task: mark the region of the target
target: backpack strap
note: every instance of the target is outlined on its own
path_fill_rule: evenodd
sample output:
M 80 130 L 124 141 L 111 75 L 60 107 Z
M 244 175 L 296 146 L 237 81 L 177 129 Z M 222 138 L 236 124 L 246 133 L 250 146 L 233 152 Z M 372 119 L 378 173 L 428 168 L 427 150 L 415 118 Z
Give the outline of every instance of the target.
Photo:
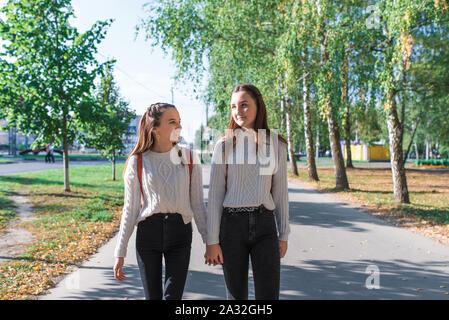
M 276 146 L 279 147 L 279 139 L 273 148 L 275 160 L 275 168 L 279 166 L 278 152 L 278 148 L 276 148 Z M 270 193 L 272 193 L 273 181 L 274 174 L 272 175 L 271 186 Z M 271 136 L 270 138 L 270 151 L 271 149 Z
M 222 149 L 223 154 L 222 159 L 225 163 L 225 193 L 226 195 L 227 187 L 227 177 L 228 165 L 226 161 L 225 150 L 225 140 L 223 140 Z
M 189 163 L 189 191 L 191 187 L 191 179 L 193 167 L 192 155 L 192 151 L 189 149 L 190 160 Z
M 144 200 L 144 196 L 142 184 L 142 153 L 137 153 L 137 170 L 140 187 L 141 193 L 141 206 L 143 206 Z M 190 157 L 189 168 L 189 190 L 191 186 L 191 179 L 193 167 L 192 154 L 193 153 L 189 150 Z
M 223 156 L 222 158 L 225 163 L 225 194 L 227 190 L 227 182 L 228 166 L 227 161 L 226 163 L 225 146 L 226 142 L 224 140 L 222 146 L 224 147 L 222 148 Z M 273 148 L 274 152 L 275 160 L 276 165 L 278 165 L 278 153 L 276 149 L 277 148 Z M 273 182 L 273 175 L 272 176 L 270 192 L 271 194 L 272 190 Z

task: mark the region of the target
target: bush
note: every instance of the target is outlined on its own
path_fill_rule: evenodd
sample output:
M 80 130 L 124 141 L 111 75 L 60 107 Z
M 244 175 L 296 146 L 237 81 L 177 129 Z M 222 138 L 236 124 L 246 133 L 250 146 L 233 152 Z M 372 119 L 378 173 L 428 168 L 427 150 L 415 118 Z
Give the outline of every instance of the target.
M 71 217 L 76 220 L 78 221 L 82 221 L 87 222 L 85 221 L 100 222 L 108 222 L 112 221 L 112 213 L 106 210 L 100 210 L 102 211 L 94 210 L 87 210 L 83 209 L 85 210 L 76 210 L 71 213 Z

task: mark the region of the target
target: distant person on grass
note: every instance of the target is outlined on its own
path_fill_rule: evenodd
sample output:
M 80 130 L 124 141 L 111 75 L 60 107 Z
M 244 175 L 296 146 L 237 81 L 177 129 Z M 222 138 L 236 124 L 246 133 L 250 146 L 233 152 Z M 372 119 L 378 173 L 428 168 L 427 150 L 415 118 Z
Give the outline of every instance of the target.
M 49 145 L 49 159 L 48 159 L 50 163 L 50 159 L 52 163 L 55 163 L 54 153 L 54 149 L 53 145 Z
M 46 152 L 45 158 L 45 162 L 48 163 L 50 162 L 50 150 L 49 145 L 46 145 L 45 148 L 45 154 Z
M 136 244 L 137 259 L 146 299 L 153 300 L 178 300 L 182 299 L 189 264 L 192 238 L 192 217 L 194 220 L 205 244 L 206 240 L 206 211 L 203 200 L 202 173 L 198 159 L 192 152 L 177 145 L 180 139 L 181 120 L 178 112 L 174 105 L 163 103 L 155 103 L 148 108 L 140 120 L 137 144 L 127 160 L 124 171 L 125 192 L 124 203 L 115 255 L 114 276 L 119 281 L 126 280 L 122 270 L 127 250 L 128 242 L 135 225 L 137 225 Z M 162 278 L 162 260 L 163 256 L 165 260 L 165 283 L 163 289 Z

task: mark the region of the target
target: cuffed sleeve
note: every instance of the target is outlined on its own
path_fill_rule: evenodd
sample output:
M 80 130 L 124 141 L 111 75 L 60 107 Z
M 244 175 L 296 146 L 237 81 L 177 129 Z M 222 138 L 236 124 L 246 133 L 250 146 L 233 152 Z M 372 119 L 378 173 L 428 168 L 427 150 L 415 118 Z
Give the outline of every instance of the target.
M 141 205 L 140 206 L 141 194 L 140 185 L 137 172 L 137 156 L 135 155 L 129 159 L 124 176 L 124 204 L 122 212 L 119 234 L 114 254 L 115 257 L 125 257 L 127 252 L 128 241 L 133 232 L 137 218 Z
M 213 154 L 211 167 L 209 191 L 208 197 L 207 218 L 207 245 L 219 243 L 219 238 L 220 226 L 223 204 L 226 190 L 225 189 L 225 172 L 226 168 L 225 161 L 223 157 L 223 149 L 224 140 L 219 140 L 216 145 Z

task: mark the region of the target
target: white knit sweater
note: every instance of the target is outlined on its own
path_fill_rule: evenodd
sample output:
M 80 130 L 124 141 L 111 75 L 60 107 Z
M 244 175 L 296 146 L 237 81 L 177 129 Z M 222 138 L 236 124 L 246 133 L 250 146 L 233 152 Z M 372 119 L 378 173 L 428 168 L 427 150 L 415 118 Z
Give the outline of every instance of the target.
M 141 193 L 137 170 L 137 155 L 130 157 L 124 176 L 125 191 L 124 196 L 124 202 L 119 233 L 114 255 L 116 257 L 126 257 L 128 242 L 136 224 L 155 213 L 180 213 L 185 224 L 191 222 L 193 218 L 205 244 L 206 240 L 206 211 L 203 199 L 202 171 L 197 154 L 193 153 L 193 164 L 191 185 L 189 194 L 189 168 L 186 150 L 176 145 L 171 151 L 163 153 L 149 151 L 142 153 L 142 183 L 144 195 L 144 206 L 140 206 Z M 182 164 L 178 154 L 180 148 L 183 153 Z
M 288 185 L 286 168 L 287 156 L 287 149 L 285 143 L 280 142 L 272 145 L 277 147 L 271 159 L 275 164 L 275 174 L 269 174 L 261 168 L 268 168 L 259 156 L 255 156 L 255 151 L 248 147 L 233 149 L 229 141 L 226 145 L 225 163 L 222 149 L 225 141 L 221 139 L 216 144 L 212 160 L 207 212 L 207 245 L 219 243 L 220 224 L 223 207 L 247 207 L 264 205 L 267 209 L 275 211 L 279 240 L 287 241 L 290 232 L 289 221 Z M 225 187 L 226 164 L 227 162 L 227 187 Z M 267 159 L 271 153 L 267 151 Z M 237 159 L 244 159 L 243 163 Z M 252 158 L 247 156 L 253 154 Z M 228 153 L 230 149 L 234 151 Z

